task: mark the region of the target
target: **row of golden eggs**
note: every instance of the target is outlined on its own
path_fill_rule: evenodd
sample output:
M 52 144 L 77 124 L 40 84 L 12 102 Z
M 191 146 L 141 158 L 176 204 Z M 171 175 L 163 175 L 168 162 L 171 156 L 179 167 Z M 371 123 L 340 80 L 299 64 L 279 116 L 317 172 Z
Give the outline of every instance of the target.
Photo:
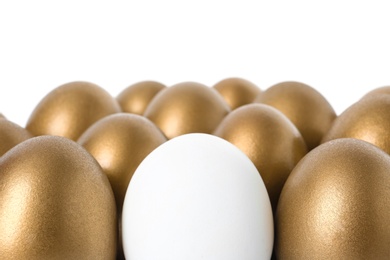
M 84 259 L 112 259 L 115 255 L 117 240 L 119 248 L 118 257 L 122 254 L 118 225 L 126 190 L 136 169 L 149 154 L 169 139 L 189 133 L 205 133 L 219 136 L 239 148 L 253 163 L 265 184 L 276 219 L 276 255 L 282 259 L 314 259 L 323 256 L 327 258 L 379 257 L 387 253 L 383 245 L 389 242 L 390 232 L 385 227 L 384 216 L 389 216 L 389 204 L 385 189 L 388 182 L 383 172 L 388 162 L 388 156 L 375 147 L 356 140 L 360 139 L 375 145 L 386 152 L 390 151 L 387 132 L 389 121 L 388 114 L 390 102 L 388 87 L 372 91 L 338 117 L 324 97 L 310 86 L 297 82 L 285 82 L 277 84 L 263 91 L 251 82 L 236 78 L 221 80 L 212 88 L 193 82 L 181 83 L 168 88 L 157 82 L 140 82 L 126 89 L 115 99 L 99 86 L 85 82 L 72 82 L 59 87 L 47 95 L 32 113 L 25 129 L 5 119 L 0 119 L 0 156 L 0 177 L 6 188 L 2 190 L 1 214 L 0 251 L 7 258 L 22 258 L 27 255 L 38 258 L 85 256 Z M 35 234 L 35 230 L 43 223 L 41 217 L 48 215 L 48 232 Z M 94 198 L 93 192 L 106 189 L 108 183 L 113 192 Z M 365 216 L 365 208 L 373 209 L 375 221 L 373 225 Z M 34 230 L 31 236 L 38 236 L 34 243 L 26 245 L 29 238 L 23 228 Z M 62 138 L 47 137 L 31 138 L 40 135 L 62 136 L 77 142 L 73 143 Z M 70 211 L 71 216 L 58 214 L 52 207 Z M 327 141 L 347 137 L 356 139 L 331 142 Z M 105 221 L 96 229 L 84 223 L 96 224 Z M 45 250 L 40 249 L 47 239 L 51 241 Z M 379 242 L 368 251 L 369 241 Z M 69 180 L 56 175 L 70 173 Z M 358 230 L 354 229 L 348 222 L 361 226 Z M 116 205 L 104 206 L 115 199 Z M 98 213 L 86 214 L 83 210 Z M 381 232 L 369 233 L 378 228 Z M 113 215 L 111 207 L 117 209 Z M 70 226 L 69 232 L 62 231 Z M 44 201 L 39 207 L 37 201 Z

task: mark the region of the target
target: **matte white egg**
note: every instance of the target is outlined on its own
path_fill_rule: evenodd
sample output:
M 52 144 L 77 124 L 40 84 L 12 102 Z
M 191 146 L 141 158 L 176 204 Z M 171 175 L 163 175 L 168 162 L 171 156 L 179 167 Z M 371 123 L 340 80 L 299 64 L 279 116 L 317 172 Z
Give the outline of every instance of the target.
M 123 208 L 122 223 L 123 246 L 127 260 L 158 259 L 180 260 L 201 259 L 224 260 L 235 259 L 270 259 L 272 252 L 274 236 L 272 211 L 269 198 L 264 184 L 256 168 L 246 155 L 233 145 L 218 137 L 206 134 L 187 134 L 175 138 L 161 145 L 146 157 L 137 169 L 132 178 L 126 194 Z

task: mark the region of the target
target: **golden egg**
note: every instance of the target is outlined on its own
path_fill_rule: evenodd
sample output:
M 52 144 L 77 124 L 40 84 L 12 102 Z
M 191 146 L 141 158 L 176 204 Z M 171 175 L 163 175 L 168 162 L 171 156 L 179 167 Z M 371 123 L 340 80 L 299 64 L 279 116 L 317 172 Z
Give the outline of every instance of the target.
M 390 93 L 390 86 L 383 86 L 385 87 L 380 87 L 373 90 L 364 95 L 363 98 L 372 97 L 378 95 L 389 95 Z
M 117 96 L 117 100 L 121 107 L 123 112 L 132 113 L 141 115 L 145 112 L 146 108 L 155 95 L 162 90 L 166 88 L 166 86 L 158 82 L 152 81 L 144 81 L 137 83 L 130 86 L 124 90 Z
M 324 144 L 313 150 L 304 157 L 291 173 L 282 191 L 277 209 L 276 222 L 276 253 L 278 259 L 388 259 L 390 255 L 390 227 L 389 223 L 390 209 L 390 173 L 390 156 L 371 144 L 355 139 L 339 139 Z
M 300 133 L 294 125 L 282 113 L 270 106 L 261 104 L 250 104 L 241 107 L 231 112 L 221 123 L 214 133 L 216 135 L 230 142 L 240 149 L 249 157 L 256 167 L 262 178 L 268 191 L 273 209 L 275 210 L 282 188 L 287 178 L 294 167 L 307 151 L 306 145 Z
M 181 135 L 188 133 L 212 133 L 225 116 L 229 113 L 230 110 L 227 104 L 217 91 L 201 84 L 192 82 L 185 82 L 173 86 L 161 92 L 151 101 L 144 114 L 148 118 L 158 126 L 169 139 Z
M 12 122 L 8 120 L 4 119 L 0 120 L 0 157 L 4 154 L 9 150 L 18 144 L 32 137 L 32 136 L 27 130 Z
M 101 118 L 113 113 L 117 113 L 121 111 L 120 107 L 116 100 L 108 93 L 97 85 L 86 82 L 73 82 L 62 85 L 51 92 L 37 105 L 29 119 L 26 127 L 34 136 L 43 135 L 54 135 L 66 137 L 70 139 L 75 140 L 92 124 Z
M 98 163 L 80 146 L 68 139 L 56 136 L 43 136 L 30 139 L 13 148 L 0 159 L 0 250 L 2 259 L 115 259 L 116 247 L 116 210 L 114 196 L 108 180 Z
M 309 149 L 310 150 L 319 145 L 323 136 L 329 129 L 336 116 L 335 112 L 326 99 L 318 92 L 316 90 L 305 84 L 297 82 L 283 82 L 272 86 L 260 94 L 256 100 L 258 102 L 273 106 L 287 116 L 295 125 L 301 133 Z
M 228 104 L 232 110 L 233 110 L 243 105 L 247 104 L 252 103 L 261 92 L 260 88 L 251 82 L 241 78 L 227 78 L 215 84 L 212 88 L 216 89 L 225 100 Z
M 98 162 L 101 166 L 106 174 L 110 182 L 116 198 L 118 212 L 121 211 L 126 190 L 132 176 L 135 170 L 144 158 L 153 150 L 166 141 L 166 138 L 160 130 L 151 121 L 144 117 L 138 115 L 126 113 L 120 113 L 108 116 L 98 121 L 85 131 L 83 135 L 79 138 L 78 143 L 84 147 Z
M 325 142 L 339 138 L 354 138 L 363 140 L 373 144 L 390 154 L 390 96 L 386 95 L 377 95 L 365 98 L 351 106 L 340 115 L 334 122 L 331 128 L 324 137 L 323 142 Z

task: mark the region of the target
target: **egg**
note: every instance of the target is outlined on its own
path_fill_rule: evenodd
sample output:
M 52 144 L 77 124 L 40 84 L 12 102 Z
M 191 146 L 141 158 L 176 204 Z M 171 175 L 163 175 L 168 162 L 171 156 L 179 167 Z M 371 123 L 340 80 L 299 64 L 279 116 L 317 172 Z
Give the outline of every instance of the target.
M 96 122 L 79 138 L 78 143 L 84 147 L 98 162 L 107 176 L 110 182 L 115 195 L 118 211 L 121 211 L 126 190 L 132 176 L 135 170 L 144 158 L 153 150 L 166 141 L 166 138 L 160 130 L 148 119 L 138 115 L 126 113 L 118 113 L 106 117 Z
M 120 105 L 123 112 L 132 113 L 142 115 L 145 111 L 147 106 L 157 93 L 166 88 L 166 86 L 158 82 L 152 81 L 143 81 L 132 85 L 128 87 L 119 94 L 116 98 Z
M 30 139 L 16 146 L 0 158 L 0 250 L 2 259 L 115 259 L 116 247 L 116 212 L 114 196 L 108 180 L 98 163 L 80 146 L 66 138 L 54 136 L 43 136 Z
M 390 156 L 378 148 L 364 141 L 345 138 L 347 139 L 338 139 L 324 144 L 313 150 L 303 158 L 290 175 L 284 187 L 279 201 L 276 218 L 276 251 L 278 259 L 387 259 L 390 254 L 390 227 L 389 223 L 390 209 L 390 177 L 389 173 L 390 165 Z
M 301 133 L 306 143 L 309 150 L 310 150 L 319 145 L 323 137 L 327 132 L 336 116 L 335 112 L 332 107 L 324 97 L 317 91 L 311 87 L 303 83 L 290 81 L 291 82 L 282 82 L 272 86 L 263 92 L 257 97 L 256 102 L 273 106 L 287 116 L 295 125 Z
M 375 96 L 367 97 L 347 108 L 334 122 L 331 128 L 324 138 L 322 142 L 326 142 L 334 139 L 343 138 L 354 138 L 364 140 L 377 146 L 388 153 L 390 153 L 390 95 L 376 95 Z
M 183 82 L 170 87 L 156 95 L 147 108 L 144 115 L 157 125 L 161 129 L 168 139 L 181 135 L 189 133 L 212 133 L 224 117 L 230 112 L 230 108 L 221 96 L 213 89 L 201 84 L 193 82 Z
M 363 96 L 363 98 L 372 97 L 378 95 L 389 95 L 390 93 L 390 86 L 383 86 L 385 87 L 381 87 L 374 89 Z
M 63 85 L 55 89 L 46 96 L 42 100 L 33 111 L 29 119 L 26 127 L 34 136 L 45 135 L 53 135 L 65 137 L 75 141 L 89 126 L 99 119 L 104 117 L 110 114 L 117 113 L 121 111 L 120 107 L 116 100 L 108 93 L 97 85 L 86 82 L 72 82 Z
M 255 99 L 261 92 L 260 88 L 251 82 L 247 80 L 240 78 L 229 78 L 222 80 L 215 84 L 212 88 L 216 89 L 225 100 L 228 104 L 232 110 L 233 110 L 243 105 L 247 104 L 252 103 Z
M 12 122 L 3 118 L 4 119 L 0 119 L 0 157 L 4 154 L 9 150 L 18 144 L 32 137 L 32 136 L 27 130 Z
M 223 139 L 207 134 L 186 134 L 170 140 L 158 147 L 145 158 L 134 174 L 127 191 L 123 208 L 122 223 L 123 240 L 126 259 L 166 259 L 173 260 L 210 259 L 214 260 L 245 259 L 270 259 L 273 245 L 273 221 L 271 205 L 263 182 L 256 168 L 246 155 L 237 148 Z
M 214 133 L 216 135 L 228 141 L 236 146 L 248 156 L 254 164 L 259 172 L 266 186 L 273 208 L 276 209 L 278 199 L 283 186 L 287 178 L 294 167 L 298 162 L 307 152 L 306 145 L 300 133 L 287 117 L 271 106 L 260 104 L 250 104 L 241 107 L 233 111 L 223 120 Z

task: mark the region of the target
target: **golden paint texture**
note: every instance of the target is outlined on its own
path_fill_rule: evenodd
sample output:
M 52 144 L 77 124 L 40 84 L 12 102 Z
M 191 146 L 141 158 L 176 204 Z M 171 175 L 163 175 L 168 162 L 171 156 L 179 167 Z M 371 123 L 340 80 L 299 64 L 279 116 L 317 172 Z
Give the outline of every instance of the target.
M 233 110 L 243 105 L 247 104 L 252 103 L 255 99 L 261 92 L 260 88 L 251 82 L 241 78 L 227 78 L 215 84 L 212 88 L 216 89 L 225 100 L 228 104 L 232 110 Z
M 363 140 L 373 144 L 390 154 L 390 95 L 374 95 L 362 99 L 345 110 L 334 122 L 331 128 L 325 136 L 324 135 L 323 143 L 338 138 L 354 138 Z
M 319 145 L 323 137 L 329 129 L 336 115 L 333 109 L 326 99 L 318 92 L 316 90 L 305 84 L 297 82 L 283 82 L 272 86 L 260 94 L 256 100 L 256 102 L 262 103 L 273 106 L 287 116 L 291 120 L 301 133 L 309 149 L 310 150 Z
M 110 182 L 116 198 L 118 212 L 121 212 L 123 202 L 127 187 L 134 172 L 143 159 L 153 150 L 166 141 L 166 138 L 160 130 L 148 119 L 138 115 L 126 113 L 119 113 L 103 118 L 94 124 L 79 138 L 78 143 L 84 147 L 98 162 L 101 166 L 106 174 Z
M 216 135 L 228 141 L 233 144 L 241 150 L 249 157 L 256 167 L 262 178 L 268 191 L 273 209 L 275 210 L 282 188 L 287 178 L 294 167 L 307 151 L 306 145 L 300 133 L 297 129 L 282 113 L 270 106 L 261 104 L 250 104 L 241 107 L 231 112 L 221 123 L 214 133 Z
M 380 149 L 366 142 L 354 139 L 338 139 L 322 145 L 313 150 L 304 157 L 291 173 L 281 193 L 276 216 L 276 253 L 278 259 L 387 259 L 390 254 L 390 227 L 389 223 L 390 207 L 389 199 L 390 195 L 390 177 L 389 173 L 390 165 L 390 157 Z
M 166 88 L 166 86 L 158 82 L 152 81 L 143 81 L 132 85 L 128 87 L 119 94 L 116 99 L 119 103 L 121 107 L 123 112 L 132 113 L 140 115 L 143 115 L 148 105 L 157 93 Z
M 121 111 L 120 107 L 116 100 L 108 93 L 97 85 L 86 82 L 72 82 L 63 85 L 50 92 L 37 106 L 34 110 L 29 119 L 26 127 L 34 136 L 43 135 L 54 135 L 66 137 L 72 140 L 77 140 L 80 135 L 92 124 L 101 118 L 113 113 L 117 113 Z
M 0 157 L 6 153 L 9 150 L 18 144 L 32 137 L 32 135 L 25 129 L 14 123 L 10 121 L 5 119 L 1 119 L 0 122 Z
M 0 160 L 0 250 L 2 259 L 115 259 L 116 247 L 116 210 L 114 196 L 108 180 L 98 163 L 80 146 L 65 138 L 53 136 L 43 136 L 29 139 L 8 152 Z
M 170 87 L 156 95 L 147 108 L 144 115 L 157 125 L 169 139 L 181 135 L 188 133 L 212 133 L 225 116 L 230 112 L 229 106 L 227 104 L 217 91 L 201 84 L 192 82 L 185 82 Z

